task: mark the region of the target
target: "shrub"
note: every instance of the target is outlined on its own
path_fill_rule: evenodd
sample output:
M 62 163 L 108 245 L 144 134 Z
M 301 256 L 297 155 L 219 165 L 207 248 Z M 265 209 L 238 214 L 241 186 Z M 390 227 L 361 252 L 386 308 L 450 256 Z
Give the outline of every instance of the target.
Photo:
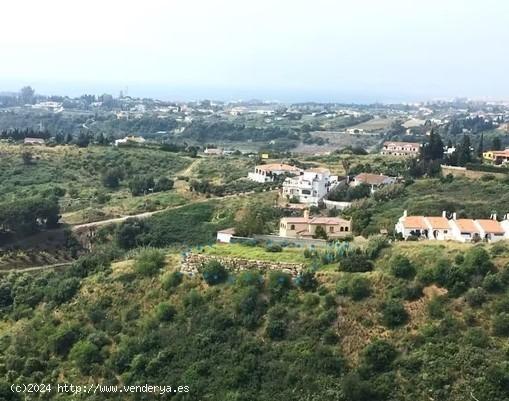
M 182 283 L 183 279 L 183 275 L 180 271 L 175 271 L 165 275 L 162 279 L 162 286 L 166 291 L 170 291 L 172 289 L 177 287 Z
M 81 340 L 75 344 L 71 350 L 69 355 L 70 359 L 74 361 L 81 372 L 86 373 L 90 372 L 91 366 L 93 363 L 97 363 L 101 361 L 100 351 L 98 347 L 87 340 Z
M 370 280 L 366 277 L 358 276 L 354 276 L 349 284 L 349 294 L 353 300 L 360 300 L 367 297 L 371 294 L 371 285 Z
M 265 249 L 268 252 L 272 252 L 276 253 L 278 252 L 282 252 L 282 246 L 278 244 L 270 244 L 266 246 Z
M 445 310 L 445 298 L 440 296 L 434 296 L 430 301 L 427 306 L 427 310 L 430 317 L 436 319 L 444 318 L 443 317 L 445 313 L 444 308 Z
M 290 290 L 292 286 L 291 277 L 289 274 L 279 271 L 273 271 L 269 274 L 268 287 L 271 294 L 274 299 L 278 300 L 284 297 L 289 290 Z
M 211 260 L 205 264 L 202 268 L 202 275 L 207 284 L 212 285 L 219 284 L 227 280 L 228 273 L 225 267 L 219 262 L 215 260 Z
M 140 252 L 135 261 L 135 271 L 139 274 L 146 276 L 151 276 L 156 274 L 165 264 L 165 255 L 162 251 L 155 249 L 145 249 Z
M 366 272 L 372 270 L 373 266 L 372 262 L 368 259 L 366 255 L 360 252 L 354 252 L 345 256 L 340 260 L 339 267 L 339 271 L 352 272 Z
M 416 272 L 415 268 L 408 258 L 404 256 L 400 255 L 395 255 L 391 260 L 390 265 L 391 273 L 396 277 L 404 279 L 411 279 L 415 276 Z
M 163 303 L 158 304 L 156 308 L 156 317 L 159 321 L 163 322 L 167 322 L 173 320 L 174 316 L 176 315 L 176 311 L 175 307 L 170 304 L 166 302 L 161 302 Z
M 484 279 L 482 285 L 485 290 L 492 293 L 497 292 L 501 292 L 504 288 L 504 284 L 499 274 L 488 274 Z
M 155 185 L 154 190 L 156 192 L 167 191 L 172 189 L 174 185 L 174 181 L 166 177 L 161 177 L 157 182 Z
M 282 320 L 278 319 L 273 319 L 275 320 L 269 320 L 265 332 L 268 337 L 273 340 L 281 340 L 286 336 L 287 326 L 286 322 Z
M 383 324 L 390 328 L 394 328 L 398 326 L 402 325 L 406 323 L 408 319 L 408 314 L 405 309 L 402 303 L 396 300 L 390 300 L 382 306 L 382 320 Z
M 49 341 L 51 350 L 56 354 L 60 356 L 65 356 L 69 351 L 74 344 L 80 337 L 80 328 L 76 326 L 66 325 L 62 325 L 57 328 L 53 335 L 50 336 Z
M 244 271 L 237 275 L 237 282 L 239 286 L 244 287 L 251 286 L 256 287 L 258 288 L 262 286 L 263 282 L 263 276 L 257 272 L 249 271 Z
M 305 291 L 314 291 L 316 288 L 318 284 L 314 272 L 310 270 L 307 270 L 302 272 L 297 276 L 296 283 L 298 287 Z
M 398 353 L 396 349 L 393 345 L 386 341 L 382 340 L 376 340 L 371 343 L 363 350 L 362 355 L 362 359 L 365 366 L 372 370 L 376 372 L 381 372 L 391 370 L 391 366 L 395 359 Z
M 465 254 L 464 259 L 462 266 L 470 275 L 476 275 L 485 276 L 487 273 L 496 271 L 493 264 L 487 251 L 483 247 L 479 246 L 475 246 L 467 251 Z
M 484 289 L 480 288 L 470 288 L 465 295 L 465 298 L 468 304 L 473 307 L 477 307 L 482 305 L 486 300 L 486 293 Z
M 503 312 L 498 314 L 493 318 L 492 325 L 493 334 L 497 336 L 502 336 L 506 337 L 509 336 L 509 313 Z
M 385 248 L 389 246 L 389 243 L 387 237 L 382 235 L 373 235 L 369 237 L 368 243 L 366 247 L 366 256 L 371 259 L 376 259 L 379 255 L 381 251 Z

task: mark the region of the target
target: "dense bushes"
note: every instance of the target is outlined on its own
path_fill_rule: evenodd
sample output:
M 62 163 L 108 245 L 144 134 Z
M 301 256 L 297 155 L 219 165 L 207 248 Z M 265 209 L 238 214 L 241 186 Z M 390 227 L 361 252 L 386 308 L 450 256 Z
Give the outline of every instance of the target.
M 365 254 L 359 251 L 355 252 L 352 252 L 344 256 L 340 261 L 339 266 L 339 270 L 346 272 L 364 272 L 371 271 L 373 267 L 373 264 Z
M 149 276 L 156 274 L 165 264 L 165 255 L 162 251 L 155 249 L 143 249 L 136 258 L 134 267 L 136 272 L 140 274 L 140 275 Z
M 403 304 L 397 300 L 393 299 L 386 302 L 382 305 L 382 323 L 390 328 L 394 328 L 398 326 L 402 325 L 406 323 L 408 319 L 408 314 L 405 309 Z
M 395 255 L 391 260 L 391 264 L 390 268 L 393 275 L 398 278 L 406 279 L 410 279 L 414 277 L 416 273 L 416 269 L 415 268 L 408 258 L 400 255 Z
M 204 265 L 201 269 L 201 272 L 204 279 L 209 285 L 215 285 L 224 282 L 228 278 L 228 273 L 226 269 L 219 261 L 211 260 Z
M 371 294 L 371 285 L 370 281 L 367 277 L 363 277 L 359 275 L 352 276 L 348 276 L 342 279 L 337 283 L 336 290 L 338 294 L 342 295 L 346 295 L 350 296 L 354 300 L 360 300 L 367 297 Z

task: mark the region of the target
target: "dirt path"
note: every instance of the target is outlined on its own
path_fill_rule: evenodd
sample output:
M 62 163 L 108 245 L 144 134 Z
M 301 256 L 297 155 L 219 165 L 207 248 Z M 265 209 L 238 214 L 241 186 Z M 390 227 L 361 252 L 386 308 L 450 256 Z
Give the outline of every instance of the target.
M 67 267 L 71 265 L 73 263 L 71 262 L 68 262 L 64 263 L 52 264 L 48 265 L 34 266 L 22 268 L 0 269 L 0 274 L 17 273 L 18 273 L 43 270 L 47 269 L 63 267 Z

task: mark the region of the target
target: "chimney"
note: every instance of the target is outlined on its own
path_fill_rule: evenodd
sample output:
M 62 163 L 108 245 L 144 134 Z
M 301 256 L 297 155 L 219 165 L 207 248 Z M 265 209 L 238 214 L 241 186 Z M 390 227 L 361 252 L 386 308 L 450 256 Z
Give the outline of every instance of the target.
M 453 214 L 453 220 L 457 220 L 457 214 L 455 211 Z
M 407 210 L 404 210 L 403 215 L 403 217 L 407 217 L 408 213 L 407 214 Z
M 498 214 L 494 213 L 490 216 L 491 219 L 496 221 L 497 219 L 497 215 Z
M 445 218 L 447 218 L 447 212 L 444 210 L 442 213 L 442 217 Z
M 303 216 L 305 219 L 309 219 L 309 211 L 310 210 L 306 209 L 305 208 Z

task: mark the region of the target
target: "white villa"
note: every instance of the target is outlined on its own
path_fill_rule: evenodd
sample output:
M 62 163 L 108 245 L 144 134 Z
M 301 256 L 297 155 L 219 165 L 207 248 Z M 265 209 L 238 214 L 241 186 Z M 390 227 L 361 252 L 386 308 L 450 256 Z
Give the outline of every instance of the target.
M 412 236 L 433 240 L 451 240 L 461 242 L 474 242 L 482 240 L 490 242 L 494 242 L 505 239 L 509 239 L 509 215 L 505 215 L 503 220 L 498 222 L 496 214 L 492 214 L 489 219 L 457 219 L 456 213 L 453 213 L 452 218 L 448 218 L 446 211 L 443 212 L 441 217 L 411 216 L 407 216 L 407 211 L 404 211 L 403 216 L 399 218 L 398 222 L 395 227 L 396 233 L 399 233 L 406 239 Z
M 273 182 L 276 176 L 286 174 L 292 175 L 296 175 L 301 174 L 302 170 L 295 166 L 289 165 L 287 164 L 273 163 L 271 164 L 264 164 L 255 166 L 255 171 L 248 173 L 248 179 L 258 182 L 263 183 L 269 182 Z
M 319 201 L 323 199 L 326 194 L 335 186 L 338 184 L 338 177 L 330 175 L 330 170 L 323 168 L 315 168 L 306 170 L 300 175 L 296 177 L 286 179 L 283 184 L 282 194 L 289 199 L 293 197 L 297 198 L 300 203 L 317 206 Z

